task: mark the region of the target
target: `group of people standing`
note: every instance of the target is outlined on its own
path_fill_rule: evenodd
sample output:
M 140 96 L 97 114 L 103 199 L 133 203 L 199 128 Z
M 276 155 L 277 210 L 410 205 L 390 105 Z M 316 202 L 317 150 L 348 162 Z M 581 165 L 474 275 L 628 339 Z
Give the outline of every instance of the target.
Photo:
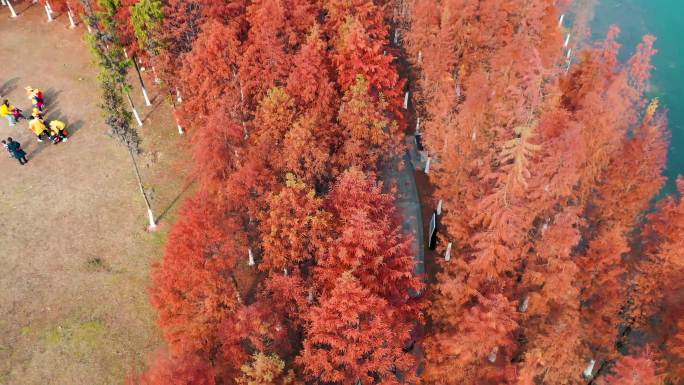
M 54 144 L 68 140 L 68 134 L 66 130 L 66 124 L 59 120 L 53 119 L 46 125 L 44 118 L 45 104 L 43 93 L 41 90 L 28 86 L 25 89 L 32 104 L 32 113 L 28 121 L 29 128 L 36 136 L 38 142 L 43 142 L 43 137 L 47 138 Z M 22 166 L 28 162 L 25 151 L 21 148 L 21 144 L 9 136 L 6 140 L 2 140 L 3 147 L 7 150 L 9 156 L 17 159 Z M 5 117 L 8 121 L 10 127 L 14 127 L 20 119 L 26 119 L 21 110 L 12 105 L 5 99 L 0 107 L 0 115 Z

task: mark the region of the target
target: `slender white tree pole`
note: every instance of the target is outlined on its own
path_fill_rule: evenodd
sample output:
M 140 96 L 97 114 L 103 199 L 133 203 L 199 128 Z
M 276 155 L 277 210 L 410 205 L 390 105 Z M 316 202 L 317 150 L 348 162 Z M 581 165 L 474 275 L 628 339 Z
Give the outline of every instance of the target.
M 134 55 L 132 60 L 138 76 L 146 106 L 150 106 L 152 105 L 148 96 L 144 82 L 138 65 L 138 61 L 136 59 L 136 55 Z
M 403 107 L 404 109 L 408 109 L 409 96 L 409 92 L 407 91 L 405 95 Z
M 154 65 L 151 66 L 154 76 L 154 80 L 155 84 L 159 84 L 161 83 L 161 79 L 158 76 L 156 69 Z
M 17 17 L 17 15 L 12 5 L 10 0 L 5 0 L 8 7 L 10 11 L 12 19 Z
M 566 36 L 566 38 L 564 42 L 564 48 L 567 48 L 571 37 L 571 35 L 569 32 Z
M 51 13 L 48 6 L 46 5 L 45 4 L 44 8 L 46 12 L 48 20 L 48 22 L 52 22 L 53 20 L 51 14 Z
M 134 105 L 129 93 L 127 91 L 126 93 L 127 97 L 130 105 L 132 109 L 133 114 L 139 126 L 142 127 L 143 125 L 143 123 Z
M 565 15 L 563 14 L 562 14 L 559 19 L 558 25 L 560 28 L 563 24 L 564 19 Z
M 176 86 L 176 99 L 178 103 L 182 103 L 182 98 L 179 90 Z
M 144 190 L 142 179 L 140 175 L 136 160 L 132 150 L 129 147 L 129 153 L 131 157 L 133 163 L 136 176 L 140 190 L 145 202 L 147 210 L 148 216 L 149 225 L 148 230 L 155 230 L 157 227 L 152 209 L 147 196 Z
M 595 360 L 593 359 L 591 359 L 583 372 L 584 377 L 586 378 L 590 378 L 592 377 L 593 369 L 595 364 Z
M 48 0 L 46 0 L 46 4 L 45 4 L 50 14 L 53 14 L 54 12 L 51 6 L 51 5 Z
M 449 242 L 447 246 L 447 248 L 444 257 L 445 261 L 450 261 L 452 245 L 452 242 Z
M 248 265 L 250 266 L 254 266 L 255 264 L 255 262 L 253 254 L 251 248 L 248 248 Z
M 175 106 L 176 105 L 172 103 L 172 105 L 173 115 L 177 125 L 179 135 L 183 135 L 184 133 L 184 131 L 181 125 L 177 115 L 177 111 Z
M 70 28 L 72 29 L 76 28 L 76 24 L 74 20 L 73 14 L 70 8 L 68 8 L 67 13 L 69 19 L 70 25 L 69 29 Z
M 431 159 L 431 157 L 428 157 L 426 163 L 424 171 L 426 175 L 427 174 L 428 174 L 430 169 Z
M 5 0 L 0 0 L 1 3 L 0 3 L 2 6 L 6 6 L 6 4 Z

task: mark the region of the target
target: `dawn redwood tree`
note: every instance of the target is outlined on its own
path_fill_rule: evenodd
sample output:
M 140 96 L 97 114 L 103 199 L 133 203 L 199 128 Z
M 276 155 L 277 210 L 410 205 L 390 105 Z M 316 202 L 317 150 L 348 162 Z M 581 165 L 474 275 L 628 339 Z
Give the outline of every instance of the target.
M 214 371 L 207 361 L 195 355 L 191 355 L 171 356 L 168 352 L 160 351 L 154 354 L 150 361 L 148 369 L 140 376 L 131 376 L 126 380 L 127 385 L 215 385 Z
M 197 127 L 190 135 L 191 154 L 194 168 L 193 173 L 204 190 L 212 192 L 224 197 L 225 183 L 231 173 L 241 166 L 245 156 L 245 145 L 243 129 L 241 125 L 224 112 L 226 110 L 214 110 L 206 119 L 206 123 Z
M 344 385 L 365 384 L 400 384 L 404 381 L 411 382 L 415 380 L 415 357 L 410 353 L 404 352 L 402 348 L 409 338 L 408 333 L 392 327 L 395 314 L 391 306 L 384 300 L 370 291 L 350 272 L 345 272 L 335 280 L 332 290 L 322 296 L 318 306 L 312 308 L 307 315 L 308 322 L 302 351 L 297 360 L 307 379 L 314 382 L 331 383 Z M 398 377 L 401 373 L 403 381 Z
M 368 80 L 362 75 L 358 75 L 354 83 L 346 90 L 338 115 L 338 119 L 341 129 L 342 142 L 339 149 L 334 153 L 335 161 L 339 170 L 344 170 L 353 166 L 363 170 L 374 171 L 380 167 L 380 161 L 386 157 L 399 153 L 400 137 L 397 122 L 387 117 L 386 112 L 388 105 L 384 99 L 375 97 L 372 92 Z
M 169 235 L 163 260 L 154 268 L 152 276 L 151 300 L 159 315 L 158 323 L 172 352 L 176 354 L 191 353 L 196 354 L 209 361 L 215 357 L 220 346 L 218 334 L 223 321 L 228 320 L 232 321 L 234 316 L 242 306 L 242 301 L 233 272 L 238 259 L 242 257 L 246 241 L 238 231 L 240 227 L 236 219 L 224 211 L 217 210 L 211 195 L 201 192 L 184 204 L 179 221 L 174 226 Z
M 380 184 L 375 182 L 373 174 L 367 175 L 357 169 L 352 168 L 341 175 L 333 187 L 328 197 L 327 208 L 333 218 L 330 223 L 330 227 L 333 232 L 330 241 L 325 244 L 326 248 L 318 258 L 315 274 L 315 279 L 324 290 L 330 290 L 338 276 L 346 271 L 354 275 L 364 287 L 387 302 L 395 312 L 395 326 L 397 331 L 408 332 L 411 323 L 421 318 L 421 300 L 410 298 L 411 292 L 419 293 L 423 286 L 420 278 L 414 275 L 414 253 L 412 249 L 410 237 L 403 233 L 397 210 L 394 204 L 394 195 L 390 193 L 382 193 Z
M 280 85 L 287 76 L 287 71 L 290 66 L 290 57 L 287 52 L 287 41 L 283 31 L 285 27 L 285 4 L 278 0 L 262 0 L 252 3 L 247 9 L 246 19 L 249 24 L 249 35 L 245 45 L 245 51 L 241 57 L 239 69 L 239 76 L 244 94 L 245 103 L 250 107 L 260 101 L 266 92 L 273 87 Z
M 334 113 L 339 102 L 339 95 L 335 87 L 332 65 L 326 51 L 326 45 L 321 35 L 321 29 L 318 25 L 314 25 L 302 46 L 292 59 L 293 67 L 290 72 L 286 84 L 286 91 L 295 101 L 297 108 L 301 111 L 307 111 L 321 120 L 328 118 Z
M 602 378 L 598 382 L 599 385 L 658 385 L 662 384 L 662 378 L 657 375 L 655 363 L 652 360 L 652 355 L 644 354 L 637 356 L 624 356 L 619 359 L 616 364 L 611 370 L 612 373 Z
M 684 273 L 684 242 L 680 235 L 684 229 L 684 202 L 681 197 L 684 192 L 684 180 L 680 177 L 677 181 L 679 196 L 666 198 L 657 205 L 657 211 L 649 215 L 648 222 L 643 230 L 644 258 L 638 261 L 634 282 L 633 306 L 632 315 L 635 320 L 635 327 L 649 335 L 665 347 L 664 351 L 652 352 L 658 356 L 661 369 L 674 384 L 684 379 L 684 324 L 681 319 L 684 314 L 684 303 L 682 295 L 684 288 L 681 277 Z
M 430 175 L 444 204 L 442 240 L 453 244 L 451 261 L 442 263 L 431 311 L 434 333 L 426 340 L 426 382 L 440 384 L 505 382 L 582 384 L 581 373 L 592 358 L 597 364 L 591 375 L 605 373 L 612 359 L 620 357 L 615 347 L 620 329 L 630 321 L 624 315 L 633 292 L 627 282 L 632 267 L 624 259 L 633 252 L 632 231 L 661 185 L 666 143 L 663 118 L 647 108 L 644 94 L 654 43 L 648 36 L 626 66 L 617 61 L 616 30 L 612 30 L 604 42 L 581 55 L 583 59 L 564 75 L 561 31 L 557 29 L 558 7 L 568 6 L 550 1 L 459 1 L 434 2 L 427 0 L 413 3 L 411 28 L 407 46 L 418 73 L 418 107 L 425 146 L 435 160 Z
M 160 68 L 160 75 L 165 83 L 172 90 L 180 86 L 181 75 L 184 71 L 185 54 L 190 52 L 193 48 L 197 39 L 204 28 L 204 24 L 214 21 L 226 25 L 231 24 L 234 28 L 241 29 L 245 10 L 245 2 L 240 0 L 168 0 L 164 4 L 163 12 L 164 16 L 162 27 L 159 31 L 158 41 L 162 44 L 159 58 Z
M 315 191 L 291 173 L 286 175 L 286 187 L 278 193 L 271 193 L 267 198 L 268 208 L 264 212 L 260 222 L 262 241 L 263 258 L 259 265 L 259 269 L 263 271 L 287 269 L 292 272 L 302 263 L 315 260 L 320 247 L 325 244 L 329 230 L 330 214 L 325 212 L 323 208 L 323 200 L 315 195 Z
M 179 74 L 180 83 L 179 87 L 184 99 L 179 111 L 185 121 L 192 122 L 192 128 L 206 124 L 208 119 L 215 110 L 219 110 L 237 122 L 241 122 L 242 110 L 240 101 L 241 87 L 236 75 L 237 65 L 241 51 L 240 42 L 238 36 L 238 26 L 234 23 L 226 25 L 216 21 L 211 21 L 205 24 L 202 31 L 192 46 L 192 51 L 188 53 L 183 63 L 182 70 Z
M 304 40 L 307 32 L 313 25 L 317 10 L 314 2 L 307 0 L 259 0 L 247 6 L 246 21 L 249 25 L 248 37 L 245 43 L 246 48 L 241 58 L 239 76 L 242 82 L 245 102 L 249 109 L 254 107 L 263 97 L 267 90 L 275 87 L 284 85 L 292 64 L 292 57 L 295 51 Z
M 253 354 L 250 362 L 241 367 L 242 376 L 235 380 L 238 385 L 290 385 L 296 383 L 293 370 L 285 371 L 285 362 L 276 355 L 267 355 L 261 352 Z

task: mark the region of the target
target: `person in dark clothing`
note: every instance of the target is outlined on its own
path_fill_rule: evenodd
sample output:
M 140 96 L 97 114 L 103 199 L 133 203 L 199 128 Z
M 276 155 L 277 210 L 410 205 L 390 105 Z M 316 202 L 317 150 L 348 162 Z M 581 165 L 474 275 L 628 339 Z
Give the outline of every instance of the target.
M 19 162 L 21 165 L 25 165 L 28 161 L 25 151 L 21 148 L 21 144 L 15 141 L 10 137 L 8 137 L 7 142 L 7 148 Z

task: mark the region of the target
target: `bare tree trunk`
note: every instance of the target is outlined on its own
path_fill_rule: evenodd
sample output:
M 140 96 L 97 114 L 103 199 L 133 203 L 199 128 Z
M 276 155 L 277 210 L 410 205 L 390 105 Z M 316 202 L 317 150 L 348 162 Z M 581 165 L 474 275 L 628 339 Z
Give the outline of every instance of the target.
M 152 209 L 150 203 L 146 194 L 144 188 L 142 180 L 136 160 L 134 155 L 132 149 L 129 148 L 129 154 L 131 158 L 132 162 L 134 166 L 135 173 L 140 191 L 142 195 L 147 209 L 149 225 L 149 229 L 154 230 L 157 226 Z
M 140 83 L 146 106 L 151 106 L 151 103 L 148 96 L 146 89 L 137 61 L 137 57 L 134 55 L 132 60 Z
M 69 20 L 71 29 L 76 28 L 76 24 L 74 20 L 73 13 L 70 7 L 67 5 L 68 8 L 67 13 Z
M 139 126 L 142 127 L 143 125 L 143 123 L 134 105 L 129 93 L 127 92 L 126 91 L 126 95 L 133 112 L 133 114 Z
M 11 0 L 5 0 L 8 7 L 10 11 L 12 19 L 17 17 L 17 15 L 11 3 Z

